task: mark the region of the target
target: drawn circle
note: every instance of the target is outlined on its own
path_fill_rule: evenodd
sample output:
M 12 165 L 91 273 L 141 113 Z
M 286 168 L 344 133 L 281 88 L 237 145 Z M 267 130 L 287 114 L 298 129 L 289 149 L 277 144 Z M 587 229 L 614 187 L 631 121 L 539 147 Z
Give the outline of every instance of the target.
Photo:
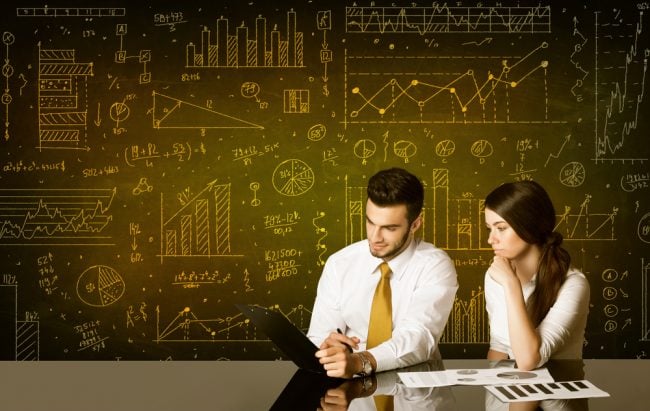
M 490 142 L 486 140 L 478 140 L 472 144 L 470 151 L 472 155 L 478 158 L 484 158 L 493 155 L 493 148 Z
M 509 371 L 511 372 L 506 372 L 497 374 L 497 377 L 505 379 L 528 379 L 537 377 L 538 376 L 534 373 L 530 372 L 516 371 Z
M 600 277 L 606 282 L 613 282 L 617 280 L 618 278 L 618 272 L 614 269 L 605 269 Z
M 436 144 L 435 151 L 436 155 L 440 156 L 441 157 L 447 157 L 452 155 L 455 151 L 455 143 L 451 140 L 444 140 Z
M 3 32 L 2 38 L 3 42 L 5 45 L 9 45 L 13 44 L 15 40 L 15 36 L 12 33 L 8 32 Z
M 307 138 L 312 141 L 318 141 L 324 138 L 326 133 L 326 127 L 322 124 L 317 124 L 309 128 L 307 135 Z
M 457 370 L 457 374 L 462 375 L 473 375 L 478 373 L 478 371 L 474 369 L 462 369 L 458 371 Z
M 286 196 L 297 196 L 303 194 L 312 188 L 315 180 L 313 170 L 303 161 L 296 159 L 290 159 L 279 164 L 273 172 L 273 185 L 277 192 Z
M 260 91 L 260 85 L 255 82 L 245 82 L 241 85 L 240 89 L 241 95 L 246 98 L 253 98 L 257 96 L 257 95 Z
M 618 291 L 613 287 L 604 287 L 602 292 L 604 300 L 612 300 L 616 298 L 618 293 Z
M 357 157 L 365 160 L 375 154 L 376 150 L 376 145 L 373 140 L 363 139 L 357 142 L 354 147 L 354 153 Z
M 110 116 L 113 121 L 124 121 L 129 117 L 130 111 L 129 107 L 123 103 L 117 102 L 112 105 L 110 109 Z
M 603 309 L 603 311 L 607 317 L 611 318 L 616 316 L 617 314 L 618 316 L 619 309 L 616 305 L 612 304 L 607 304 Z
M 2 70 L 3 75 L 5 78 L 9 78 L 13 75 L 14 71 L 14 70 L 13 66 L 7 63 L 3 65 Z
M 578 162 L 569 162 L 561 169 L 559 178 L 562 184 L 569 187 L 577 187 L 583 184 L 585 178 L 586 172 L 584 167 L 582 163 Z
M 125 290 L 125 284 L 122 278 L 113 268 L 102 265 L 96 265 L 88 268 L 79 276 L 76 288 L 77 294 L 82 301 L 90 306 L 101 307 L 105 307 L 110 305 L 122 297 Z
M 1 99 L 2 99 L 2 103 L 6 105 L 10 104 L 12 101 L 12 96 L 8 93 L 4 92 L 6 93 L 3 93 Z
M 413 143 L 409 141 L 403 140 L 394 143 L 393 149 L 394 153 L 399 157 L 407 160 L 415 155 L 417 151 L 417 146 Z
M 613 320 L 607 320 L 604 325 L 604 330 L 607 332 L 612 332 L 616 330 L 617 328 L 617 322 Z
M 646 243 L 650 243 L 650 213 L 646 213 L 640 220 L 638 226 L 637 233 L 640 240 Z

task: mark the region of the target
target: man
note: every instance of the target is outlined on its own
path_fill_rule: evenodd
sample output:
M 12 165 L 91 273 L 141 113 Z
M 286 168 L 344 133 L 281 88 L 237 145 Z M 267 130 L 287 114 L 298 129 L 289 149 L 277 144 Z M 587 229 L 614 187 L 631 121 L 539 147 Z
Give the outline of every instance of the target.
M 321 348 L 316 355 L 329 376 L 345 378 L 404 367 L 441 357 L 438 350 L 439 341 L 449 316 L 458 286 L 455 268 L 448 254 L 430 244 L 414 238 L 422 223 L 422 209 L 424 198 L 424 188 L 418 178 L 403 169 L 393 168 L 380 171 L 369 179 L 367 188 L 366 221 L 367 239 L 352 244 L 335 253 L 328 258 L 319 282 L 308 337 Z M 379 323 L 374 313 L 375 292 L 385 273 L 387 279 L 383 283 L 390 286 L 388 293 L 388 329 L 381 341 L 368 344 L 368 332 L 377 328 L 369 322 Z M 379 266 L 388 262 L 388 270 Z

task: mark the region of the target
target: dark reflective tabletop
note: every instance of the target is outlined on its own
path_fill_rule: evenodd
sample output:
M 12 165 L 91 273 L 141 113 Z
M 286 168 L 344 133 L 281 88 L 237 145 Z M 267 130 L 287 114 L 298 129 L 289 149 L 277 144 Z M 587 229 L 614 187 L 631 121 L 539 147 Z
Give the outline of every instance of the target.
M 375 410 L 373 395 L 390 394 L 396 410 L 484 410 L 494 411 L 522 409 L 608 411 L 612 410 L 639 411 L 648 409 L 648 379 L 650 375 L 650 360 L 586 360 L 582 361 L 555 361 L 547 365 L 556 382 L 586 379 L 611 395 L 607 398 L 591 398 L 587 400 L 548 400 L 534 404 L 503 404 L 482 386 L 461 386 L 412 389 L 400 383 L 397 372 L 381 373 L 374 379 L 346 381 L 326 378 L 297 370 L 293 363 L 281 361 L 157 362 L 0 362 L 0 408 L 13 411 L 28 410 L 68 411 L 81 410 L 243 410 L 314 410 L 322 404 L 334 406 L 338 410 L 355 410 Z M 487 360 L 446 360 L 441 363 L 422 364 L 406 371 L 419 371 L 447 369 L 490 368 Z

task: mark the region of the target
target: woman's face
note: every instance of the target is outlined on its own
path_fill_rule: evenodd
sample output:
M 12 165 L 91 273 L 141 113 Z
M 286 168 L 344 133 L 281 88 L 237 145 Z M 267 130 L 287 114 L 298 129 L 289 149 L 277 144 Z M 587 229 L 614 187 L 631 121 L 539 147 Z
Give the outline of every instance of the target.
M 532 245 L 524 241 L 506 221 L 506 220 L 496 213 L 488 208 L 485 208 L 485 220 L 489 233 L 488 242 L 492 247 L 496 256 L 500 256 L 512 260 L 518 260 L 523 258 L 528 254 L 532 247 Z

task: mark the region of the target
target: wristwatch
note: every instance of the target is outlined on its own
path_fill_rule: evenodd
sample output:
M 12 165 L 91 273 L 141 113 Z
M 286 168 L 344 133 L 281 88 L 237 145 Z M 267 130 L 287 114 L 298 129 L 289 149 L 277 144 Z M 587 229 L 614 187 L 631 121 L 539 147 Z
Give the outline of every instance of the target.
M 362 377 L 366 377 L 372 374 L 372 372 L 373 372 L 371 363 L 367 356 L 362 352 L 357 353 L 362 363 L 362 369 L 360 373 L 358 374 L 362 376 Z

